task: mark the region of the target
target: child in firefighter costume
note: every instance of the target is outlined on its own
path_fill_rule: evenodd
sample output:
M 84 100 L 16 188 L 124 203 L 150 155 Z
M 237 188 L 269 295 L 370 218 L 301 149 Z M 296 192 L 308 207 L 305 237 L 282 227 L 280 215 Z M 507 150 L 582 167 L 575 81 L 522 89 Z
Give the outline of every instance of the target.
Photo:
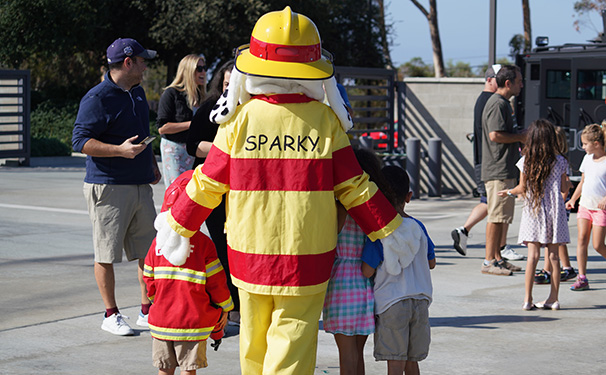
M 178 365 L 182 371 L 194 371 L 207 366 L 206 353 L 206 341 L 209 336 L 215 340 L 216 351 L 222 335 L 218 337 L 212 334 L 221 333 L 227 321 L 227 312 L 233 309 L 233 304 L 226 282 L 226 276 L 218 257 L 212 240 L 198 230 L 191 239 L 187 254 L 179 254 L 176 259 L 170 249 L 157 249 L 155 238 L 145 259 L 143 278 L 146 284 L 149 298 L 153 303 L 150 309 L 149 326 L 153 338 L 152 357 L 154 366 L 159 367 L 159 374 L 172 373 Z M 187 184 L 191 179 L 193 171 L 185 171 L 166 190 L 161 212 L 167 211 L 184 192 Z
M 246 374 L 314 374 L 319 320 L 334 258 L 337 239 L 336 197 L 372 240 L 383 239 L 386 261 L 398 262 L 398 255 L 389 248 L 407 248 L 406 241 L 416 241 L 401 224 L 401 218 L 358 165 L 345 131 L 351 127 L 352 123 L 337 88 L 333 65 L 328 53 L 322 50 L 318 30 L 310 19 L 287 8 L 281 11 L 267 13 L 258 20 L 252 33 L 250 45 L 239 47 L 228 88 L 211 113 L 211 119 L 221 125 L 205 164 L 197 168 L 187 190 L 166 216 L 159 216 L 158 240 L 180 253 L 186 252 L 189 237 L 195 233 L 212 209 L 220 203 L 222 194 L 227 194 L 226 225 L 229 263 L 233 282 L 239 289 L 241 304 L 240 351 L 241 373 Z M 323 104 L 325 92 L 330 106 Z

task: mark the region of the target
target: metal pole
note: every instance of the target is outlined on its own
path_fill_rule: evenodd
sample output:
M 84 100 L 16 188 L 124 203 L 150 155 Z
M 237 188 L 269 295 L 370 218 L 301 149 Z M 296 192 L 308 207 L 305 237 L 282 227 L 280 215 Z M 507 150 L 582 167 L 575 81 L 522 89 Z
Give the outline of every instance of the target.
M 420 139 L 412 137 L 406 140 L 406 170 L 409 176 L 410 180 L 410 189 L 413 193 L 413 198 L 419 198 L 420 194 Z
M 494 65 L 496 61 L 496 29 L 497 17 L 496 15 L 497 11 L 496 6 L 497 8 L 497 0 L 490 0 L 489 21 L 489 47 L 488 66 Z
M 398 142 L 397 153 L 404 153 L 406 140 L 405 141 L 406 107 L 405 108 L 406 100 L 406 84 L 400 81 L 396 82 L 397 102 L 397 108 L 398 130 L 397 128 L 398 135 L 397 144 Z
M 440 138 L 430 138 L 428 141 L 428 152 L 429 156 L 428 165 L 428 195 L 431 197 L 441 197 L 441 175 L 442 157 L 441 150 L 442 146 L 442 142 Z

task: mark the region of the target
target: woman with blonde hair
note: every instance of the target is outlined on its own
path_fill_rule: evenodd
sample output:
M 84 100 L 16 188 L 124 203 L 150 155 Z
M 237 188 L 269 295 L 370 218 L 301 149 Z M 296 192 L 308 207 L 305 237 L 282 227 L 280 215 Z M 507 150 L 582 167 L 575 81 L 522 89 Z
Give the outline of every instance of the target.
M 192 168 L 194 158 L 187 153 L 186 146 L 187 136 L 193 115 L 200 105 L 206 95 L 206 70 L 205 59 L 203 55 L 189 54 L 180 61 L 175 79 L 166 88 L 160 99 L 158 110 L 157 124 L 158 130 L 162 137 L 160 146 L 162 161 L 162 170 L 165 186 L 169 186 L 180 174 Z

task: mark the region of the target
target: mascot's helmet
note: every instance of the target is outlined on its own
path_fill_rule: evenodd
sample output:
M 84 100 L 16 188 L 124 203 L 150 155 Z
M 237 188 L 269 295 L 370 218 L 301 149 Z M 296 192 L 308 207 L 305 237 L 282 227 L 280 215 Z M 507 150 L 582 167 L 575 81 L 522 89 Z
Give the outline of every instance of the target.
M 236 54 L 235 66 L 238 71 L 250 75 L 278 78 L 309 80 L 324 80 L 333 76 L 334 68 L 331 55 L 326 51 L 322 50 L 320 36 L 316 26 L 310 18 L 292 11 L 288 5 L 284 10 L 271 12 L 262 16 L 256 23 L 251 36 L 250 44 L 239 47 Z

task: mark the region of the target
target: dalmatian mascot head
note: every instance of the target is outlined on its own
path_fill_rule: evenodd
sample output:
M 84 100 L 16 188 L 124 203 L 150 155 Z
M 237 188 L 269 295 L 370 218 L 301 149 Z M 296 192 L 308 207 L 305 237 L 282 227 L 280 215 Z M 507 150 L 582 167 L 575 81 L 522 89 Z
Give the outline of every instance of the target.
M 334 67 L 331 54 L 321 48 L 320 35 L 313 21 L 306 16 L 294 12 L 287 6 L 284 10 L 267 13 L 258 20 L 251 35 L 250 43 L 239 47 L 236 52 L 235 64 L 228 87 L 218 101 L 210 115 L 211 120 L 220 124 L 228 121 L 235 113 L 238 102 L 243 103 L 249 100 L 252 95 L 260 95 L 302 93 L 311 98 L 322 101 L 326 98 L 329 104 L 339 119 L 344 131 L 350 130 L 353 124 L 344 102 L 339 93 L 334 76 Z

